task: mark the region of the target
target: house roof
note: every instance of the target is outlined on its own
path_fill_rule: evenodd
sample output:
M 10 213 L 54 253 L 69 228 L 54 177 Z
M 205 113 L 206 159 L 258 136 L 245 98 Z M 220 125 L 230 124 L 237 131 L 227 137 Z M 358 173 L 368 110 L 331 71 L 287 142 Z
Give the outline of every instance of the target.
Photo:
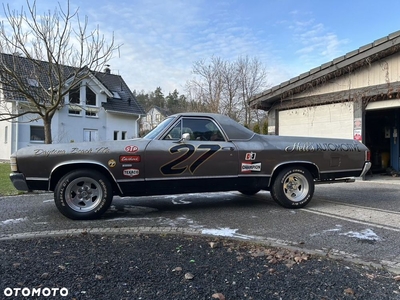
M 400 31 L 398 31 L 359 48 L 311 70 L 273 87 L 251 98 L 249 102 L 251 107 L 265 110 L 269 110 L 276 101 L 281 101 L 294 95 L 323 84 L 332 79 L 342 76 L 362 67 L 369 65 L 373 62 L 376 61 L 400 51 Z
M 57 76 L 55 75 L 56 71 L 60 71 L 62 77 L 67 78 L 73 75 L 78 69 L 67 66 L 61 66 L 60 70 L 53 68 L 49 63 L 20 56 L 17 54 L 12 54 L 0 53 L 0 82 L 2 85 L 1 89 L 5 98 L 5 99 L 23 101 L 27 99 L 28 95 L 21 90 L 25 89 L 28 90 L 28 94 L 33 97 L 41 99 L 48 97 L 47 89 L 58 84 Z M 53 75 L 51 78 L 48 74 L 49 73 Z M 22 85 L 24 88 L 20 89 Z
M 165 109 L 155 105 L 154 105 L 148 110 L 150 111 L 151 109 L 155 109 L 157 110 L 165 117 L 169 116 L 170 114 L 168 109 Z
M 146 114 L 144 110 L 123 79 L 120 75 L 112 74 L 108 72 L 96 72 L 94 74 L 97 79 L 112 93 L 113 97 L 109 97 L 105 103 L 102 103 L 103 108 L 107 111 L 112 112 L 127 113 L 129 114 L 142 115 Z
M 49 73 L 52 66 L 48 62 L 44 61 L 33 60 L 25 57 L 10 54 L 0 53 L 0 82 L 5 82 L 10 78 L 7 74 L 5 66 L 17 73 L 22 82 L 29 87 L 33 95 L 41 99 L 46 97 L 46 90 L 51 87 Z M 109 71 L 103 72 L 94 72 L 86 70 L 92 74 L 92 79 L 97 80 L 107 96 L 107 102 L 101 104 L 106 111 L 112 112 L 132 114 L 137 115 L 142 115 L 146 113 L 120 75 L 111 74 Z M 18 91 L 17 85 L 10 81 L 7 89 L 7 84 L 3 85 L 2 89 L 6 99 L 23 101 L 27 99 L 23 94 Z M 85 67 L 80 69 L 69 66 L 62 66 L 62 76 L 65 81 L 82 72 L 86 72 Z M 53 81 L 57 80 L 57 76 L 54 76 Z M 42 87 L 38 89 L 35 84 Z M 58 71 L 55 67 L 53 72 Z

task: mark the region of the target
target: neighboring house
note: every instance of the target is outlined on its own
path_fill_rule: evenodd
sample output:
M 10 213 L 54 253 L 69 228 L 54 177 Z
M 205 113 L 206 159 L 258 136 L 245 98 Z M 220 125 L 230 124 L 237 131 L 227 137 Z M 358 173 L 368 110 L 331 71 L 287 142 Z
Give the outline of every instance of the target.
M 140 123 L 141 129 L 141 133 L 146 133 L 150 131 L 163 121 L 169 114 L 168 110 L 161 108 L 157 106 L 152 106 L 148 111 L 146 115 L 141 118 Z
M 120 75 L 111 74 L 109 67 L 103 72 L 92 72 L 88 70 L 89 75 L 77 84 L 64 99 L 64 104 L 55 114 L 52 121 L 52 135 L 53 143 L 61 143 L 82 142 L 131 139 L 138 137 L 139 127 L 139 119 L 145 112 L 132 93 Z M 13 152 L 20 148 L 44 143 L 44 129 L 42 120 L 36 115 L 29 114 L 10 121 L 0 121 L 0 159 L 8 159 Z M 2 103 L 0 110 L 21 113 L 27 106 L 27 101 L 23 99 L 12 99 L 0 89 L 0 98 Z M 28 77 L 28 83 L 34 87 L 39 84 L 36 80 Z M 26 59 L 21 56 L 21 60 Z
M 391 166 L 396 171 L 400 171 L 400 31 L 398 31 L 335 59 L 309 71 L 269 89 L 251 99 L 250 103 L 252 107 L 268 111 L 269 134 L 304 136 L 336 137 L 360 140 L 370 148 L 373 166 L 373 170 L 382 171 Z

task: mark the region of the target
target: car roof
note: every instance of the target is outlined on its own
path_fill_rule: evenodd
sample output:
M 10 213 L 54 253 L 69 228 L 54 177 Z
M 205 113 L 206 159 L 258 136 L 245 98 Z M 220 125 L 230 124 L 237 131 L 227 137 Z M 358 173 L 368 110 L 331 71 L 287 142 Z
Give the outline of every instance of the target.
M 187 112 L 181 113 L 172 115 L 171 117 L 179 118 L 180 117 L 197 117 L 210 118 L 215 120 L 222 128 L 229 139 L 230 140 L 247 140 L 254 136 L 254 132 L 252 131 L 225 115 L 214 113 Z

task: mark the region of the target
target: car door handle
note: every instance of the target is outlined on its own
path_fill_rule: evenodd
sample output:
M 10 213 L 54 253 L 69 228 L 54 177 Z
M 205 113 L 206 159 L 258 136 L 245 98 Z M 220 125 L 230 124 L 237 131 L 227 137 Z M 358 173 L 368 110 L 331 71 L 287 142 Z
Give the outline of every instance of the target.
M 233 151 L 236 149 L 233 147 L 222 147 L 222 150 L 228 150 Z

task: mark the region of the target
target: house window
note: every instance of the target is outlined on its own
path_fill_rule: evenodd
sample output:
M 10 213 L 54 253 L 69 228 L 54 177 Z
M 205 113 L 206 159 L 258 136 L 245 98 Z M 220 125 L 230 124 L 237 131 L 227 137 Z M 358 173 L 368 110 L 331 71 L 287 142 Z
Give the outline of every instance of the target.
M 81 115 L 81 109 L 76 107 L 74 108 L 75 107 L 70 107 L 68 113 L 71 115 Z
M 126 136 L 127 132 L 126 131 L 122 131 L 122 134 L 121 139 L 124 140 L 126 139 Z
M 118 140 L 118 134 L 119 132 L 118 131 L 114 131 L 114 140 Z
M 5 126 L 4 142 L 6 145 L 8 142 L 8 126 Z
M 69 95 L 69 103 L 79 104 L 80 102 L 80 88 L 79 86 L 70 90 Z
M 86 87 L 86 105 L 95 106 L 96 106 L 96 94 L 88 87 Z
M 94 109 L 88 109 L 85 111 L 85 115 L 89 117 L 97 117 L 98 115 L 98 110 Z
M 98 139 L 98 131 L 94 129 L 84 129 L 84 141 L 86 142 L 97 141 Z
M 44 127 L 42 126 L 30 126 L 30 140 L 33 141 L 45 141 Z

